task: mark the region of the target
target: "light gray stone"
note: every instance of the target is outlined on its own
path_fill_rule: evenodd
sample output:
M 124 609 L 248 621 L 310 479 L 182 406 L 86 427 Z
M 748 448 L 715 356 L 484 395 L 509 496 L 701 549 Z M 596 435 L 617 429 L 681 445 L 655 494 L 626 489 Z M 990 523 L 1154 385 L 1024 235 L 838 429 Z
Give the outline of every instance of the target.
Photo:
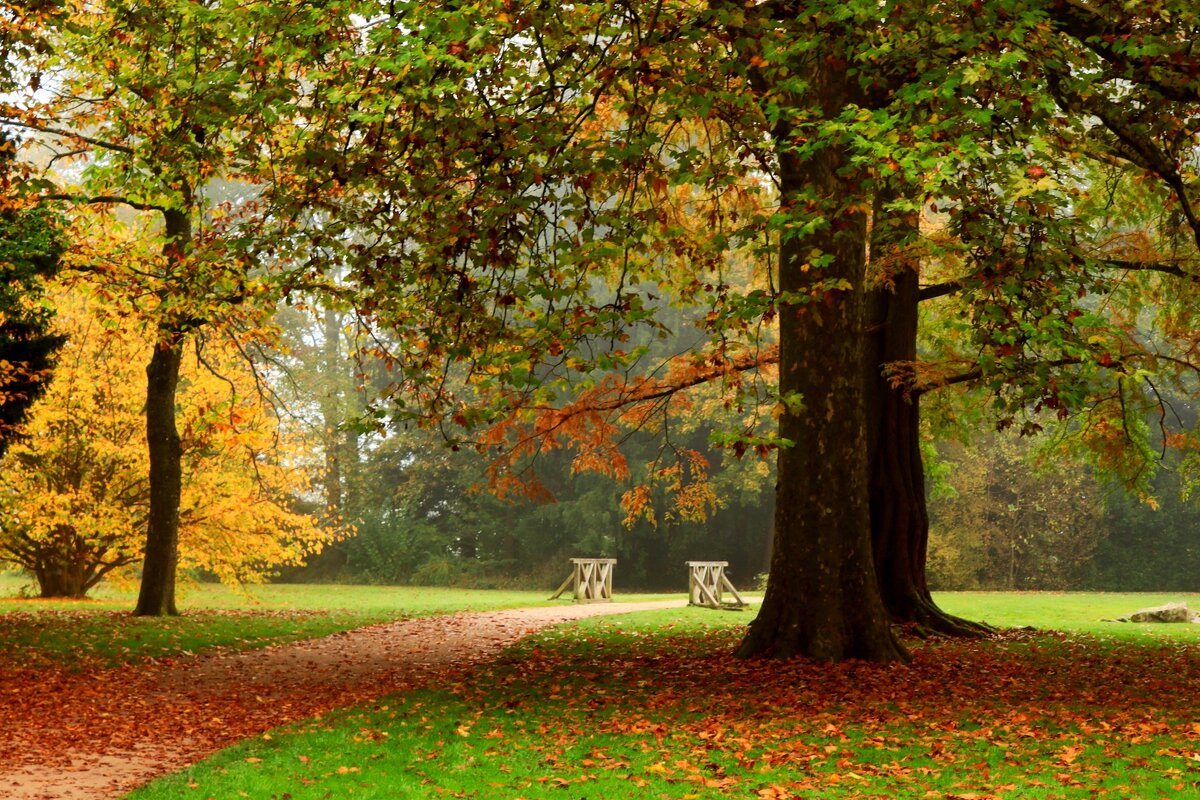
M 1189 609 L 1186 603 L 1182 602 L 1168 603 L 1160 606 L 1141 609 L 1124 618 L 1120 618 L 1120 621 L 1138 622 L 1146 622 L 1177 623 L 1181 622 L 1192 623 L 1200 622 L 1200 612 Z

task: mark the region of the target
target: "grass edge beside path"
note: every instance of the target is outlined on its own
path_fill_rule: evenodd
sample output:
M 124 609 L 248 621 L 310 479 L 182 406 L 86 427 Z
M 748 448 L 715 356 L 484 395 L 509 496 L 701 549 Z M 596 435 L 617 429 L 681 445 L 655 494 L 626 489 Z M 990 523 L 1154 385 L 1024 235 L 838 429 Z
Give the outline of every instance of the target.
M 571 601 L 546 601 L 549 592 L 310 584 L 270 584 L 234 589 L 212 584 L 186 586 L 181 599 L 182 616 L 174 618 L 135 618 L 130 615 L 135 595 L 103 586 L 98 600 L 73 601 L 3 598 L 28 582 L 0 575 L 0 661 L 31 667 L 109 667 L 138 661 L 226 649 L 245 650 L 317 637 L 374 624 L 434 614 L 567 604 Z M 934 595 L 946 611 L 1001 627 L 1056 628 L 1108 638 L 1156 640 L 1162 637 L 1162 629 L 1102 621 L 1127 614 L 1139 608 L 1182 600 L 1200 609 L 1200 595 L 1176 593 L 1022 593 L 963 592 Z M 620 595 L 616 599 L 633 601 L 679 598 L 682 594 Z M 1200 642 L 1200 626 L 1193 626 L 1186 638 Z
M 210 583 L 189 587 L 181 601 L 181 616 L 160 618 L 132 616 L 133 594 L 105 590 L 101 599 L 85 601 L 0 598 L 0 661 L 32 668 L 66 667 L 72 669 L 110 667 L 139 661 L 222 650 L 247 650 L 318 637 L 381 623 L 449 613 L 563 605 L 569 601 L 547 601 L 549 592 L 305 584 L 269 584 L 233 589 Z M 664 599 L 675 595 L 625 595 L 620 600 Z M 0 592 L 17 582 L 11 579 L 0 583 Z

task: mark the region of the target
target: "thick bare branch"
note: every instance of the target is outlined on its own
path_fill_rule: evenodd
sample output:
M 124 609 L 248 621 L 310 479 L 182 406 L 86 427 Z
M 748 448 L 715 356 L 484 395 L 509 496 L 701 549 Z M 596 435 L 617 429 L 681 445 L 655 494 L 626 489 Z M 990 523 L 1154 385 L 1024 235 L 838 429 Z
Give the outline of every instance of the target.
M 145 211 L 166 212 L 169 208 L 160 205 L 145 203 L 121 196 L 107 195 L 98 195 L 94 196 L 75 194 L 62 193 L 43 195 L 42 200 L 71 202 L 77 205 L 124 205 L 137 210 Z
M 1178 263 L 1170 262 L 1152 262 L 1132 261 L 1117 259 L 1102 259 L 1098 263 L 1104 266 L 1125 271 L 1150 271 L 1157 272 L 1191 280 L 1200 280 L 1200 275 L 1184 270 Z
M 928 285 L 920 289 L 918 295 L 918 302 L 950 295 L 955 294 L 964 289 L 966 285 L 965 279 L 958 279 L 941 283 Z
M 923 394 L 930 391 L 947 386 L 977 381 L 984 377 L 983 367 L 978 367 L 922 385 L 914 386 L 912 390 L 914 394 Z M 1083 359 L 1073 357 L 1044 362 L 1039 360 L 1031 360 L 1027 366 L 1031 369 L 1037 366 L 1046 365 L 1052 367 L 1060 367 L 1081 364 Z
M 1092 260 L 1093 264 L 1112 269 L 1127 271 L 1151 271 L 1191 280 L 1200 280 L 1200 274 L 1185 270 L 1177 261 L 1137 261 L 1109 258 Z M 966 288 L 972 276 L 964 277 L 922 287 L 918 295 L 918 301 L 924 301 L 958 293 Z

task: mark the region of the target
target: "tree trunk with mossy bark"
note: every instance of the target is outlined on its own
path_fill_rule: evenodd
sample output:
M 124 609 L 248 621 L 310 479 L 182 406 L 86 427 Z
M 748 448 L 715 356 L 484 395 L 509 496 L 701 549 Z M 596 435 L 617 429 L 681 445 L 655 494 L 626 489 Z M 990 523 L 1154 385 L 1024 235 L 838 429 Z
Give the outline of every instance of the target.
M 849 164 L 848 153 L 836 142 L 802 155 L 791 146 L 797 132 L 781 122 L 775 132 L 784 207 L 798 205 L 813 194 L 821 200 L 826 221 L 806 235 L 785 237 L 780 249 L 780 337 L 779 388 L 782 401 L 779 435 L 792 443 L 780 449 L 773 553 L 764 601 L 739 650 L 740 656 L 805 657 L 828 661 L 859 659 L 881 662 L 904 661 L 907 655 L 893 632 L 880 595 L 871 553 L 866 434 L 861 372 L 864 334 L 864 279 L 866 260 L 866 217 L 860 173 Z M 814 93 L 826 118 L 835 118 L 852 98 L 854 83 L 828 61 L 810 64 L 809 91 Z

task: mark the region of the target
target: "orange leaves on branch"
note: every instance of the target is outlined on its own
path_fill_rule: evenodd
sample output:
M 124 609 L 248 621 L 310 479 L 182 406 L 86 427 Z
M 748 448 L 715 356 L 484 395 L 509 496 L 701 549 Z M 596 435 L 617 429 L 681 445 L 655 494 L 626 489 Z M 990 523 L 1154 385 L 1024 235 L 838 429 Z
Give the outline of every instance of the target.
M 521 496 L 540 502 L 554 499 L 527 466 L 539 453 L 565 447 L 577 451 L 571 466 L 573 475 L 591 471 L 622 482 L 632 475 L 629 463 L 620 448 L 620 439 L 631 430 L 654 426 L 656 416 L 689 403 L 685 393 L 689 388 L 718 383 L 735 392 L 747 371 L 772 369 L 779 359 L 777 345 L 732 356 L 682 356 L 670 362 L 662 377 L 639 377 L 628 380 L 610 374 L 564 407 L 517 408 L 482 432 L 476 439 L 476 449 L 493 457 L 486 471 L 490 490 L 499 497 Z M 655 524 L 656 518 L 652 500 L 655 486 L 672 497 L 670 516 L 688 520 L 701 520 L 721 505 L 715 489 L 708 481 L 708 461 L 698 451 L 679 449 L 676 464 L 648 466 L 645 484 L 628 490 L 621 499 L 627 525 L 643 517 Z M 466 413 L 460 410 L 454 417 L 466 421 Z
M 531 422 L 518 422 L 515 414 L 492 426 L 479 437 L 477 447 L 482 452 L 496 452 L 486 471 L 491 491 L 499 497 L 523 496 L 536 502 L 552 501 L 553 497 L 537 478 L 523 470 L 524 463 L 539 453 L 565 447 L 577 450 L 571 471 L 576 474 L 587 471 L 600 473 L 619 481 L 629 476 L 627 461 L 617 445 L 620 430 L 606 413 L 573 406 L 565 409 L 545 409 L 526 414 Z
M 621 507 L 625 511 L 624 524 L 630 527 L 642 518 L 657 528 L 659 520 L 670 521 L 677 519 L 689 521 L 702 521 L 720 508 L 721 502 L 715 488 L 709 480 L 707 459 L 698 451 L 680 448 L 675 451 L 678 461 L 665 465 L 654 463 L 647 465 L 647 479 L 622 494 Z M 656 490 L 662 493 L 670 504 L 661 513 L 654 502 Z
M 490 491 L 500 499 L 520 497 L 535 503 L 549 503 L 554 502 L 555 498 L 552 492 L 535 476 L 510 472 L 502 465 L 494 461 L 487 469 Z
M 621 507 L 626 513 L 622 523 L 628 527 L 632 527 L 638 520 L 643 518 L 652 525 L 657 525 L 657 519 L 653 509 L 653 497 L 649 486 L 645 484 L 640 484 L 622 494 L 621 501 Z

